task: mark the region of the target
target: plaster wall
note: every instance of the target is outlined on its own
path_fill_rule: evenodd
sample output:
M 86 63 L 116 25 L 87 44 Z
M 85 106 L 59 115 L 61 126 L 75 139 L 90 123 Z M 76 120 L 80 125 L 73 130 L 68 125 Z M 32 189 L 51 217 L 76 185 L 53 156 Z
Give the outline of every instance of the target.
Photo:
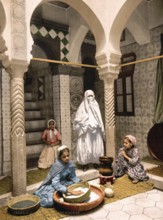
M 48 4 L 43 4 L 42 7 L 42 17 L 47 20 L 49 20 L 63 24 L 67 24 L 67 13 L 64 12 L 66 11 L 62 8 L 58 7 L 55 6 L 54 8 L 54 5 L 49 2 Z
M 4 29 L 2 33 L 4 39 L 8 49 L 6 52 L 6 56 L 7 54 L 10 59 L 12 53 L 11 40 L 11 1 L 9 0 L 2 0 L 1 3 L 2 1 L 2 6 L 4 9 L 4 21 L 3 26 L 4 24 Z
M 163 9 L 163 1 L 161 0 L 153 0 L 155 1 L 151 1 L 148 3 L 149 15 L 148 13 L 149 19 L 148 17 L 149 21 L 149 28 L 152 29 L 157 26 L 160 25 L 162 25 L 163 21 L 163 13 L 162 15 Z

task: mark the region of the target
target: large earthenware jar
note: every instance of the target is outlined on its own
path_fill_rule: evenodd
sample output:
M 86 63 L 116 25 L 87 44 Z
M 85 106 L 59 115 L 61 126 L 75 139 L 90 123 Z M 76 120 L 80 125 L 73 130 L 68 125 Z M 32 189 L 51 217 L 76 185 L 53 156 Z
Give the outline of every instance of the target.
M 112 158 L 114 157 L 103 156 L 101 157 L 99 157 L 100 165 L 99 171 L 102 176 L 112 176 L 113 174 L 113 169 L 112 164 L 114 159 Z

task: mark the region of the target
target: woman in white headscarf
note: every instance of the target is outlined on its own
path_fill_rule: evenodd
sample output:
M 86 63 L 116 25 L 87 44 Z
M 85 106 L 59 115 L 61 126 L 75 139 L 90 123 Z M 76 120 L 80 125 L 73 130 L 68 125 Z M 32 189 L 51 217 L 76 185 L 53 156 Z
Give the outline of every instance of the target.
M 70 148 L 64 145 L 58 148 L 57 153 L 57 160 L 53 164 L 47 176 L 43 182 L 39 187 L 34 193 L 36 195 L 40 197 L 40 205 L 43 207 L 53 207 L 54 205 L 53 195 L 55 191 L 62 193 L 70 193 L 73 195 L 80 195 L 82 191 L 78 190 L 73 190 L 68 187 L 72 185 L 72 184 L 80 182 L 80 180 L 76 175 L 76 167 L 74 163 L 70 160 Z
M 56 122 L 52 119 L 50 119 L 47 124 L 48 126 L 44 131 L 42 134 L 41 138 L 44 143 L 46 144 L 42 151 L 38 161 L 38 167 L 44 169 L 50 168 L 52 164 L 53 164 L 57 157 L 57 150 L 60 145 L 61 141 L 61 136 L 60 132 L 56 129 Z
M 104 130 L 104 126 L 103 123 L 99 106 L 95 98 L 94 92 L 91 90 L 87 90 L 85 93 L 84 99 L 82 103 L 80 105 L 76 113 L 76 115 L 74 121 L 74 128 L 77 132 L 78 137 L 77 144 L 77 160 L 79 164 L 83 165 L 83 169 L 84 171 L 88 169 L 89 163 L 93 163 L 95 167 L 96 168 L 97 168 L 97 164 L 99 164 L 99 157 L 103 156 L 104 154 L 104 142 L 103 144 L 105 134 Z

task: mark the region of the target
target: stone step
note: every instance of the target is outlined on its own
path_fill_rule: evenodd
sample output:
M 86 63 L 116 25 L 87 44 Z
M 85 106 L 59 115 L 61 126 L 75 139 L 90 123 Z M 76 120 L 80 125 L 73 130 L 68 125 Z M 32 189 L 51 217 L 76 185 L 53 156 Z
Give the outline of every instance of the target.
M 42 119 L 38 120 L 34 120 L 26 121 L 25 124 L 25 130 L 27 131 L 31 130 L 32 132 L 32 129 L 36 129 L 41 128 L 39 129 L 46 128 L 47 124 L 46 126 L 46 120 Z
M 25 101 L 32 101 L 33 98 L 32 93 L 28 92 L 27 92 L 23 95 L 25 95 Z
M 27 111 L 26 109 L 25 114 L 25 119 L 28 120 L 33 119 L 37 119 L 41 118 L 41 114 L 40 110 L 29 110 Z
M 26 148 L 26 154 L 28 158 L 30 158 L 34 156 L 35 154 L 36 156 L 40 155 L 40 152 L 41 154 L 43 147 L 46 145 L 42 143 L 43 144 L 39 143 L 41 144 L 29 145 L 27 145 Z
M 30 102 L 25 102 L 25 110 L 40 110 L 38 105 L 37 102 L 33 101 L 28 101 Z
M 26 140 L 27 142 L 32 141 L 39 141 L 37 140 L 41 141 L 41 139 L 42 131 L 37 131 L 39 132 L 32 132 L 26 133 Z

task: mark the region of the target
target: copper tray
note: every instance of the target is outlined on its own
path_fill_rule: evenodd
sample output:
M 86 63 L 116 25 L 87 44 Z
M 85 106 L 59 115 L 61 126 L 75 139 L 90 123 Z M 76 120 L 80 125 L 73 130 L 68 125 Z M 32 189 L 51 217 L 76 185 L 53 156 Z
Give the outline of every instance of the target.
M 90 210 L 95 208 L 101 204 L 103 202 L 105 194 L 103 190 L 95 186 L 91 185 L 90 184 L 91 195 L 90 193 L 90 198 L 86 201 L 82 203 L 69 203 L 64 201 L 62 195 L 61 195 L 57 192 L 55 192 L 53 196 L 55 207 L 61 211 L 65 211 L 73 213 L 78 213 Z M 95 195 L 96 198 L 94 199 L 91 198 L 92 195 Z
M 163 161 L 163 123 L 158 123 L 160 124 L 156 124 L 149 130 L 147 138 L 147 143 L 149 151 L 152 157 L 158 160 Z

